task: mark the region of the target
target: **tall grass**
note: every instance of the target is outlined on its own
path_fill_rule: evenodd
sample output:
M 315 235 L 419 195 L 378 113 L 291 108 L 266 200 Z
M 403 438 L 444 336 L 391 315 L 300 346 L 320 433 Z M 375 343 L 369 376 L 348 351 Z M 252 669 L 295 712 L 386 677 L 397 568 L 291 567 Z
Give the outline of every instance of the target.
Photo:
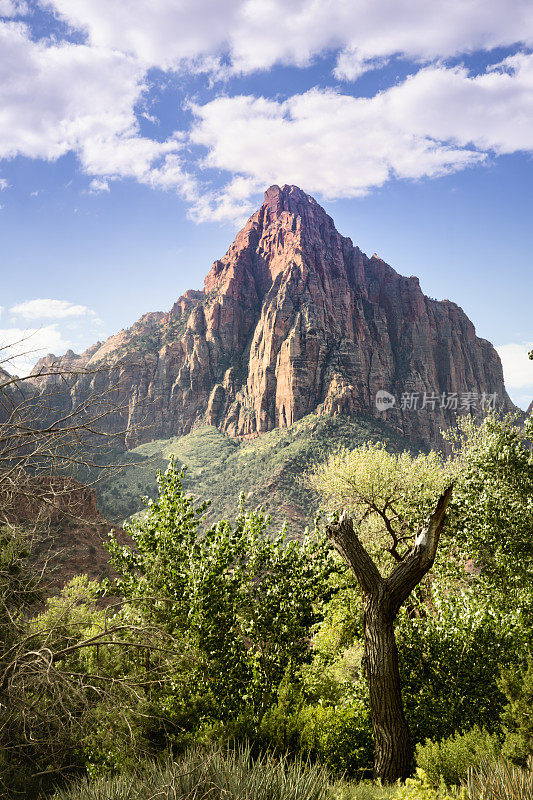
M 533 758 L 530 758 L 526 769 L 515 766 L 502 759 L 490 762 L 486 761 L 481 764 L 470 769 L 467 780 L 468 793 L 471 800 L 533 800 Z
M 274 757 L 266 754 L 253 759 L 248 747 L 242 746 L 233 752 L 228 749 L 208 752 L 200 749 L 192 749 L 176 761 L 169 759 L 144 766 L 142 770 L 127 774 L 101 778 L 91 781 L 84 779 L 56 792 L 52 800 L 325 800 L 329 793 L 329 784 L 326 772 L 321 767 Z

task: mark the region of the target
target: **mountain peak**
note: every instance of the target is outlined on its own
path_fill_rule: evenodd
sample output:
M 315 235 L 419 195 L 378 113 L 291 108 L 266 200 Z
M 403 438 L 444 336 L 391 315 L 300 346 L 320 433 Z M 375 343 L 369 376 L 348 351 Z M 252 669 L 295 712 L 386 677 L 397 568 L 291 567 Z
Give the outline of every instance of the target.
M 328 230 L 328 238 L 342 239 L 335 229 L 333 221 L 315 199 L 295 185 L 286 184 L 282 186 L 272 185 L 266 190 L 263 204 L 249 219 L 232 243 L 222 259 L 215 261 L 204 282 L 205 293 L 235 291 L 241 294 L 248 284 L 253 284 L 263 297 L 278 275 L 297 260 L 296 254 L 304 249 L 311 239 L 319 240 Z
M 250 218 L 222 258 L 214 263 L 201 292 L 188 293 L 176 302 L 170 314 L 145 316 L 137 325 L 108 340 L 98 351 L 98 358 L 111 364 L 110 381 L 129 388 L 129 443 L 186 433 L 202 420 L 233 436 L 254 436 L 278 427 L 287 427 L 311 412 L 365 414 L 383 419 L 405 435 L 434 446 L 442 445 L 441 430 L 455 423 L 462 396 L 473 398 L 497 397 L 498 408 L 513 409 L 504 387 L 501 363 L 492 345 L 476 337 L 474 326 L 458 306 L 425 297 L 416 278 L 402 277 L 376 255 L 369 258 L 336 230 L 333 220 L 315 200 L 295 185 L 269 186 L 262 207 Z M 396 400 L 384 410 L 375 404 L 383 393 Z M 91 390 L 89 378 L 86 386 L 76 390 L 76 398 Z
M 295 217 L 300 217 L 304 225 L 311 224 L 318 219 L 327 220 L 330 226 L 334 227 L 333 221 L 314 198 L 295 185 L 285 184 L 283 186 L 273 185 L 266 190 L 262 206 L 251 219 L 252 221 L 258 218 L 266 225 L 279 219 L 283 212 Z
M 317 201 L 311 196 L 295 185 L 285 184 L 281 187 L 275 184 L 266 189 L 264 200 L 264 205 L 270 207 L 284 207 L 285 210 L 289 210 L 289 206 L 296 206 L 299 204 L 309 205 L 307 204 L 318 206 Z

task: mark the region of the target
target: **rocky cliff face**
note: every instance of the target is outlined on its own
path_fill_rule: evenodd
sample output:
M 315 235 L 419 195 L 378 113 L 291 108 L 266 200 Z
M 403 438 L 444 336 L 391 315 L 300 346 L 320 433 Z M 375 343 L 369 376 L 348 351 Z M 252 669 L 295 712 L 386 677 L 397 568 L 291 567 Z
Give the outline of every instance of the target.
M 454 423 L 457 407 L 479 409 L 489 396 L 506 410 L 514 408 L 505 390 L 500 359 L 490 343 L 476 336 L 474 327 L 459 306 L 447 300 L 438 302 L 423 295 L 417 277 L 402 277 L 375 255 L 370 259 L 336 230 L 333 221 L 314 199 L 295 186 L 271 186 L 261 207 L 248 221 L 223 258 L 213 264 L 202 291 L 189 291 L 176 302 L 169 313 L 145 314 L 131 329 L 121 332 L 78 356 L 70 352 L 60 359 L 50 356 L 40 362 L 34 373 L 54 365 L 70 371 L 90 371 L 74 380 L 67 404 L 85 399 L 91 392 L 113 385 L 125 404 L 122 420 L 128 428 L 127 445 L 188 432 L 197 421 L 204 420 L 233 436 L 250 436 L 290 424 L 314 410 L 347 414 L 366 413 L 383 419 L 403 434 L 438 446 L 441 442 L 439 430 Z M 383 411 L 376 408 L 375 397 L 381 389 L 395 396 L 395 406 Z

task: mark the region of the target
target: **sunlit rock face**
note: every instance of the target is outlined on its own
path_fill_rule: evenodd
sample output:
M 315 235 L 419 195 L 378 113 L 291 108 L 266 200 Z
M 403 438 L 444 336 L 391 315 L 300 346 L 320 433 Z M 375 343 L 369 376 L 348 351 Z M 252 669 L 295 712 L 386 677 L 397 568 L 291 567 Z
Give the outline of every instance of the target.
M 127 331 L 122 331 L 78 356 L 69 351 L 62 359 L 49 356 L 38 364 L 35 373 L 55 363 L 66 370 L 96 370 L 73 381 L 66 405 L 85 399 L 90 393 L 111 387 L 124 408 L 108 425 L 126 427 L 126 445 L 188 432 L 196 422 L 206 421 L 233 436 L 254 436 L 277 427 L 286 427 L 312 411 L 348 414 L 366 413 L 380 418 L 411 438 L 441 447 L 441 430 L 454 423 L 458 409 L 477 411 L 490 403 L 509 411 L 514 408 L 505 390 L 500 359 L 490 343 L 477 337 L 472 323 L 454 302 L 432 300 L 422 293 L 417 277 L 403 277 L 376 255 L 369 258 L 336 230 L 333 220 L 316 201 L 294 185 L 268 188 L 263 205 L 247 222 L 223 258 L 215 262 L 205 280 L 203 291 L 189 291 L 178 300 L 169 313 L 146 314 Z M 382 389 L 395 397 L 395 404 L 383 411 L 376 407 L 376 393 Z M 35 379 L 44 386 L 50 378 Z

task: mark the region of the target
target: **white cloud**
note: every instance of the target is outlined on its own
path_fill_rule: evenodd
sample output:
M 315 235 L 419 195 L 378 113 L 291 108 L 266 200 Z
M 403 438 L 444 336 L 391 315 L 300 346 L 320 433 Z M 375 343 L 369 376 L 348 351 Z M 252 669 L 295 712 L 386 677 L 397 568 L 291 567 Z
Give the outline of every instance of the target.
M 246 178 L 238 175 L 230 181 L 222 190 L 217 192 L 209 191 L 204 192 L 192 205 L 189 212 L 189 217 L 199 223 L 204 221 L 219 222 L 229 221 L 241 227 L 253 210 L 253 204 L 251 198 L 266 188 L 264 180 L 260 178 Z
M 109 183 L 107 179 L 102 179 L 94 178 L 90 183 L 89 188 L 89 192 L 95 194 L 106 192 L 110 191 Z
M 528 342 L 514 343 L 496 346 L 502 362 L 506 386 L 510 389 L 523 389 L 529 387 L 531 388 L 531 400 L 533 400 L 533 362 L 528 357 L 528 352 L 533 349 L 533 341 Z
M 217 52 L 228 38 L 228 32 L 239 17 L 242 3 L 231 0 L 187 0 L 178 3 L 174 0 L 129 0 L 128 4 L 121 0 L 42 0 L 43 5 L 51 7 L 72 26 L 87 33 L 90 41 L 94 46 L 118 50 L 133 55 L 147 66 L 159 66 L 165 69 L 186 61 Z
M 10 313 L 15 316 L 28 320 L 53 319 L 62 319 L 74 317 L 95 316 L 95 312 L 84 305 L 76 305 L 65 301 L 53 299 L 35 299 L 21 303 L 10 308 Z
M 15 305 L 9 309 L 12 325 L 0 328 L 0 365 L 8 371 L 20 375 L 28 375 L 38 359 L 49 353 L 54 353 L 59 356 L 69 349 L 81 350 L 100 335 L 102 323 L 94 311 L 86 306 L 53 299 L 34 299 Z M 23 326 L 22 320 L 29 323 L 28 327 Z
M 438 176 L 484 162 L 489 153 L 533 152 L 533 55 L 520 54 L 507 59 L 478 76 L 471 76 L 465 68 L 427 67 L 404 81 L 370 98 L 353 96 L 329 89 L 314 89 L 281 101 L 252 96 L 220 97 L 203 105 L 191 105 L 197 120 L 191 131 L 191 141 L 207 149 L 203 165 L 229 172 L 233 177 L 225 190 L 196 204 L 192 212 L 197 219 L 236 218 L 239 210 L 248 210 L 250 194 L 272 183 L 293 183 L 330 199 L 362 195 L 392 178 L 413 179 Z M 235 183 L 239 178 L 248 190 L 236 195 Z
M 38 328 L 30 328 L 26 329 L 15 327 L 0 329 L 0 365 L 9 372 L 21 376 L 28 375 L 37 360 L 52 351 L 57 354 L 62 353 L 69 347 L 69 342 L 65 340 L 56 323 Z
M 431 67 L 421 70 L 402 84 L 386 92 L 390 106 L 389 113 L 415 135 L 429 136 L 442 141 L 452 141 L 460 146 L 473 145 L 499 154 L 533 150 L 533 54 L 518 54 L 492 66 L 483 74 L 471 77 L 465 68 L 447 69 L 443 67 Z
M 533 399 L 533 362 L 528 357 L 528 352 L 533 349 L 533 341 L 528 342 L 514 343 L 496 346 L 502 362 L 506 387 L 512 399 L 520 408 L 527 410 Z
M 281 102 L 247 96 L 230 98 L 222 97 L 202 106 L 193 107 L 198 121 L 191 134 L 192 141 L 208 149 L 204 165 L 227 171 L 243 178 L 243 186 L 253 191 L 273 183 L 294 183 L 309 191 L 330 198 L 359 196 L 384 183 L 392 177 L 413 178 L 441 175 L 483 161 L 484 155 L 467 149 L 453 147 L 413 133 L 388 113 L 386 98 L 382 94 L 373 99 L 355 98 L 328 90 L 314 89 Z M 217 201 L 231 207 L 245 200 L 245 195 L 234 196 L 235 178 Z
M 55 159 L 70 151 L 77 154 L 85 173 L 103 178 L 129 177 L 148 184 L 161 181 L 179 191 L 183 181 L 189 192 L 191 180 L 177 165 L 178 154 L 183 146 L 183 136 L 177 133 L 163 142 L 141 137 L 135 110 L 145 91 L 145 66 L 135 59 L 117 51 L 65 42 L 33 41 L 24 23 L 0 23 L 0 158 L 10 158 L 20 154 L 31 158 Z M 166 157 L 174 157 L 169 174 L 165 174 Z
M 372 97 L 356 97 L 330 89 L 314 89 L 279 101 L 252 96 L 220 96 L 210 102 L 190 106 L 197 117 L 190 131 L 176 131 L 163 142 L 140 134 L 139 121 L 149 89 L 148 68 L 159 65 L 165 70 L 180 66 L 220 77 L 286 63 L 303 66 L 328 50 L 337 54 L 336 77 L 350 79 L 400 53 L 421 63 L 440 57 L 519 42 L 533 45 L 533 7 L 530 0 L 515 0 L 512 15 L 505 0 L 450 0 L 440 5 L 437 25 L 434 6 L 426 0 L 294 0 L 289 11 L 279 0 L 154 0 L 148 5 L 147 0 L 41 0 L 87 37 L 87 44 L 32 39 L 28 27 L 20 22 L 0 22 L 0 158 L 22 156 L 52 160 L 72 151 L 91 180 L 89 192 L 108 191 L 111 179 L 130 178 L 156 189 L 177 191 L 190 205 L 192 218 L 240 221 L 251 208 L 251 198 L 269 183 L 294 183 L 330 199 L 362 195 L 392 178 L 409 179 L 438 176 L 484 162 L 488 155 L 533 150 L 533 55 L 520 53 L 476 76 L 462 67 L 450 68 L 440 64 L 419 69 L 412 77 Z M 201 192 L 198 168 L 204 166 L 228 173 L 228 183 L 222 190 Z M 203 160 L 187 167 L 195 153 L 190 144 L 206 148 Z
M 28 12 L 28 4 L 22 0 L 0 0 L 0 17 L 6 17 L 6 18 L 26 15 Z
M 3 191 L 7 189 L 10 185 L 6 178 L 0 178 L 0 191 Z
M 276 63 L 306 66 L 317 56 L 328 51 L 338 51 L 336 78 L 352 80 L 362 72 L 397 55 L 421 61 L 520 43 L 533 45 L 533 11 L 530 0 L 513 0 L 511 8 L 507 0 L 453 0 L 438 4 L 424 0 L 314 0 L 292 0 L 289 5 L 282 0 L 156 0 L 42 0 L 42 4 L 51 7 L 72 26 L 85 32 L 93 45 L 122 51 L 133 55 L 147 65 L 169 68 L 184 65 L 220 74 L 268 69 Z M 222 60 L 225 55 L 230 65 Z

